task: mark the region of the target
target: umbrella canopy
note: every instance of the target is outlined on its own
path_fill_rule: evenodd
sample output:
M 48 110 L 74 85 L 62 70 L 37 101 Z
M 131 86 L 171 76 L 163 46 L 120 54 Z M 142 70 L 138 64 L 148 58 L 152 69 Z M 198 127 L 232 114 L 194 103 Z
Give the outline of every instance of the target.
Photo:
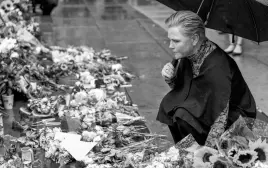
M 247 39 L 258 42 L 268 41 L 268 0 L 156 0 L 161 3 L 177 11 L 182 10 L 190 10 L 197 13 L 206 23 L 206 27 L 209 28 L 240 36 Z
M 184 10 L 190 10 L 196 13 L 198 12 L 198 15 L 205 21 L 209 12 L 212 2 L 212 0 L 203 0 L 205 1 L 199 0 L 156 0 L 159 2 L 165 5 L 170 8 L 174 9 L 175 11 Z

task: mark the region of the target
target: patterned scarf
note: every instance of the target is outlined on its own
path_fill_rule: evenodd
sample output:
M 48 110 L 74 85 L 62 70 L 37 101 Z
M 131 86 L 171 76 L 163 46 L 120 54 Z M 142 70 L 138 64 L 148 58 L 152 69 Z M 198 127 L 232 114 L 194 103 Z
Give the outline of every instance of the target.
M 193 78 L 197 77 L 199 75 L 200 69 L 201 66 L 208 55 L 215 49 L 216 49 L 216 45 L 212 42 L 210 40 L 206 39 L 202 44 L 199 49 L 197 53 L 192 55 L 188 57 L 187 58 L 191 61 L 193 73 Z

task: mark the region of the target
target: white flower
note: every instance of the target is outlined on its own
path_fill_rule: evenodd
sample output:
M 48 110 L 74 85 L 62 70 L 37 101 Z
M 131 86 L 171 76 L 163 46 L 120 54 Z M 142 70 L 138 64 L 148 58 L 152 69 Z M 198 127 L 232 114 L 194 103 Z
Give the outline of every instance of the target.
M 82 115 L 87 115 L 89 111 L 89 108 L 85 106 L 80 106 L 79 109 Z
M 63 117 L 65 113 L 63 112 L 65 111 L 59 111 L 58 114 L 59 117 Z
M 104 131 L 97 131 L 97 133 L 99 136 L 103 136 L 104 135 Z
M 94 53 L 92 52 L 86 52 L 82 54 L 83 58 L 83 61 L 89 61 L 93 60 Z
M 47 106 L 42 104 L 41 107 L 41 109 L 45 109 L 46 107 Z
M 90 95 L 88 96 L 95 98 L 99 101 L 101 101 L 105 99 L 106 98 L 106 94 L 104 90 L 100 89 L 91 89 L 88 94 Z
M 11 6 L 10 9 L 10 11 L 13 11 L 15 9 L 14 6 Z
M 53 130 L 54 133 L 59 132 L 61 132 L 61 128 L 57 127 L 54 127 Z
M 82 134 L 83 139 L 90 142 L 94 140 L 94 138 L 98 135 L 94 132 L 83 131 Z
M 96 132 L 97 131 L 103 131 L 102 127 L 97 125 L 95 127 Z
M 71 100 L 70 102 L 70 106 L 75 107 L 76 107 L 78 103 L 74 100 Z
M 165 168 L 165 165 L 162 163 L 157 161 L 153 161 L 153 163 L 151 165 L 146 167 L 147 168 Z
M 16 52 L 12 52 L 11 56 L 9 57 L 14 58 L 19 58 L 19 54 Z
M 171 147 L 167 153 L 167 156 L 170 157 L 171 162 L 174 162 L 179 160 L 180 158 L 179 150 L 177 148 L 176 149 L 174 145 L 173 147 Z
M 6 23 L 6 26 L 9 27 L 16 27 L 16 23 L 15 25 L 14 23 L 9 21 L 9 22 Z M 0 12 L 1 14 L 1 10 L 0 8 Z
M 5 38 L 5 40 L 4 38 L 0 44 L 0 52 L 2 53 L 6 53 L 10 51 L 12 49 L 16 47 L 17 40 L 15 39 L 9 38 Z
M 87 71 L 85 72 L 80 72 L 80 80 L 85 84 L 91 84 L 95 82 L 95 78 L 90 74 L 91 73 Z
M 80 63 L 83 62 L 84 59 L 82 55 L 76 55 L 75 57 L 75 61 L 76 63 Z
M 76 81 L 78 82 L 75 82 L 75 86 L 80 86 L 82 83 L 80 81 Z
M 76 102 L 76 103 L 81 104 L 86 104 L 88 100 L 88 96 L 86 92 L 85 91 L 81 91 L 77 93 L 76 93 L 74 97 Z
M 1 16 L 6 16 L 5 11 L 2 9 L 0 9 L 0 12 Z
M 76 111 L 75 110 L 74 118 L 78 118 L 79 120 L 80 117 L 80 113 Z
M 95 116 L 96 111 L 95 108 L 91 108 L 89 109 L 88 110 L 88 115 L 92 115 L 94 118 Z
M 42 50 L 42 48 L 38 46 L 38 47 L 35 48 L 35 52 L 38 54 L 40 54 Z
M 174 147 L 176 146 L 172 146 L 167 153 L 167 155 L 169 155 L 170 156 L 179 154 L 179 150 L 176 148 Z
M 101 137 L 100 136 L 96 136 L 93 140 L 93 142 L 97 142 L 101 141 Z
M 111 99 L 108 99 L 106 102 L 106 104 L 107 108 L 111 109 L 114 108 L 118 108 L 118 106 L 117 102 Z
M 92 163 L 94 164 L 89 164 L 85 167 L 88 168 L 101 168 L 98 164 Z
M 48 102 L 48 98 L 44 98 L 40 101 L 43 102 Z
M 80 53 L 76 50 L 78 49 L 72 48 L 68 48 L 67 51 L 68 53 L 72 53 L 76 54 Z
M 86 157 L 82 160 L 86 165 L 93 164 L 94 162 L 93 158 L 87 157 Z
M 112 65 L 112 69 L 113 71 L 117 71 L 122 70 L 122 65 L 118 63 L 119 64 L 116 64 Z
M 210 168 L 212 164 L 211 163 L 209 158 L 214 155 L 217 155 L 218 153 L 218 151 L 209 147 L 204 146 L 194 152 L 194 160 L 193 167 L 202 168 Z
M 76 110 L 70 110 L 69 112 L 71 117 L 76 117 L 80 118 L 80 111 Z
M 95 122 L 95 117 L 88 115 L 86 116 L 85 116 L 83 120 L 86 124 L 90 123 Z
M 53 62 L 58 63 L 62 63 L 71 62 L 69 61 L 74 60 L 74 57 L 64 52 L 60 52 L 60 51 L 55 50 L 51 52 L 52 56 Z

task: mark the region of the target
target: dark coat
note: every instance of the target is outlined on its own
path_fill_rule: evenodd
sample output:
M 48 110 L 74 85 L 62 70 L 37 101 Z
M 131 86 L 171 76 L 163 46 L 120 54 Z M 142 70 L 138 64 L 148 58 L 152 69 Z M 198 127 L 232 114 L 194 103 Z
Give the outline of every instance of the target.
M 229 102 L 229 106 L 228 125 L 231 125 L 240 115 L 249 117 L 256 118 L 256 107 L 254 99 L 237 65 L 235 61 L 221 49 L 217 46 L 215 50 L 210 53 L 204 61 L 200 69 L 200 73 L 197 77 L 193 78 L 191 63 L 189 59 L 185 58 L 181 59 L 176 74 L 175 86 L 163 99 L 160 105 L 157 120 L 171 126 L 178 120 L 183 120 L 193 127 L 198 133 L 208 133 L 211 126 Z M 174 62 L 175 67 L 178 62 Z

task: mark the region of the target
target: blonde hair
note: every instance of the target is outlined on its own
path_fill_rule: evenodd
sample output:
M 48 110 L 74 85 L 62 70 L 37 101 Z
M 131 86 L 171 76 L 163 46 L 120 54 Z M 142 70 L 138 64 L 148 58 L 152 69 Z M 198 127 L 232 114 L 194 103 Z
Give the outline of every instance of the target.
M 195 13 L 191 11 L 178 11 L 170 16 L 170 17 L 166 19 L 165 24 L 169 27 L 167 28 L 173 27 L 180 26 L 182 27 L 184 31 L 183 32 L 186 36 L 190 36 L 196 34 L 197 34 L 202 37 L 206 36 L 205 35 L 205 27 L 204 23 L 200 17 Z

